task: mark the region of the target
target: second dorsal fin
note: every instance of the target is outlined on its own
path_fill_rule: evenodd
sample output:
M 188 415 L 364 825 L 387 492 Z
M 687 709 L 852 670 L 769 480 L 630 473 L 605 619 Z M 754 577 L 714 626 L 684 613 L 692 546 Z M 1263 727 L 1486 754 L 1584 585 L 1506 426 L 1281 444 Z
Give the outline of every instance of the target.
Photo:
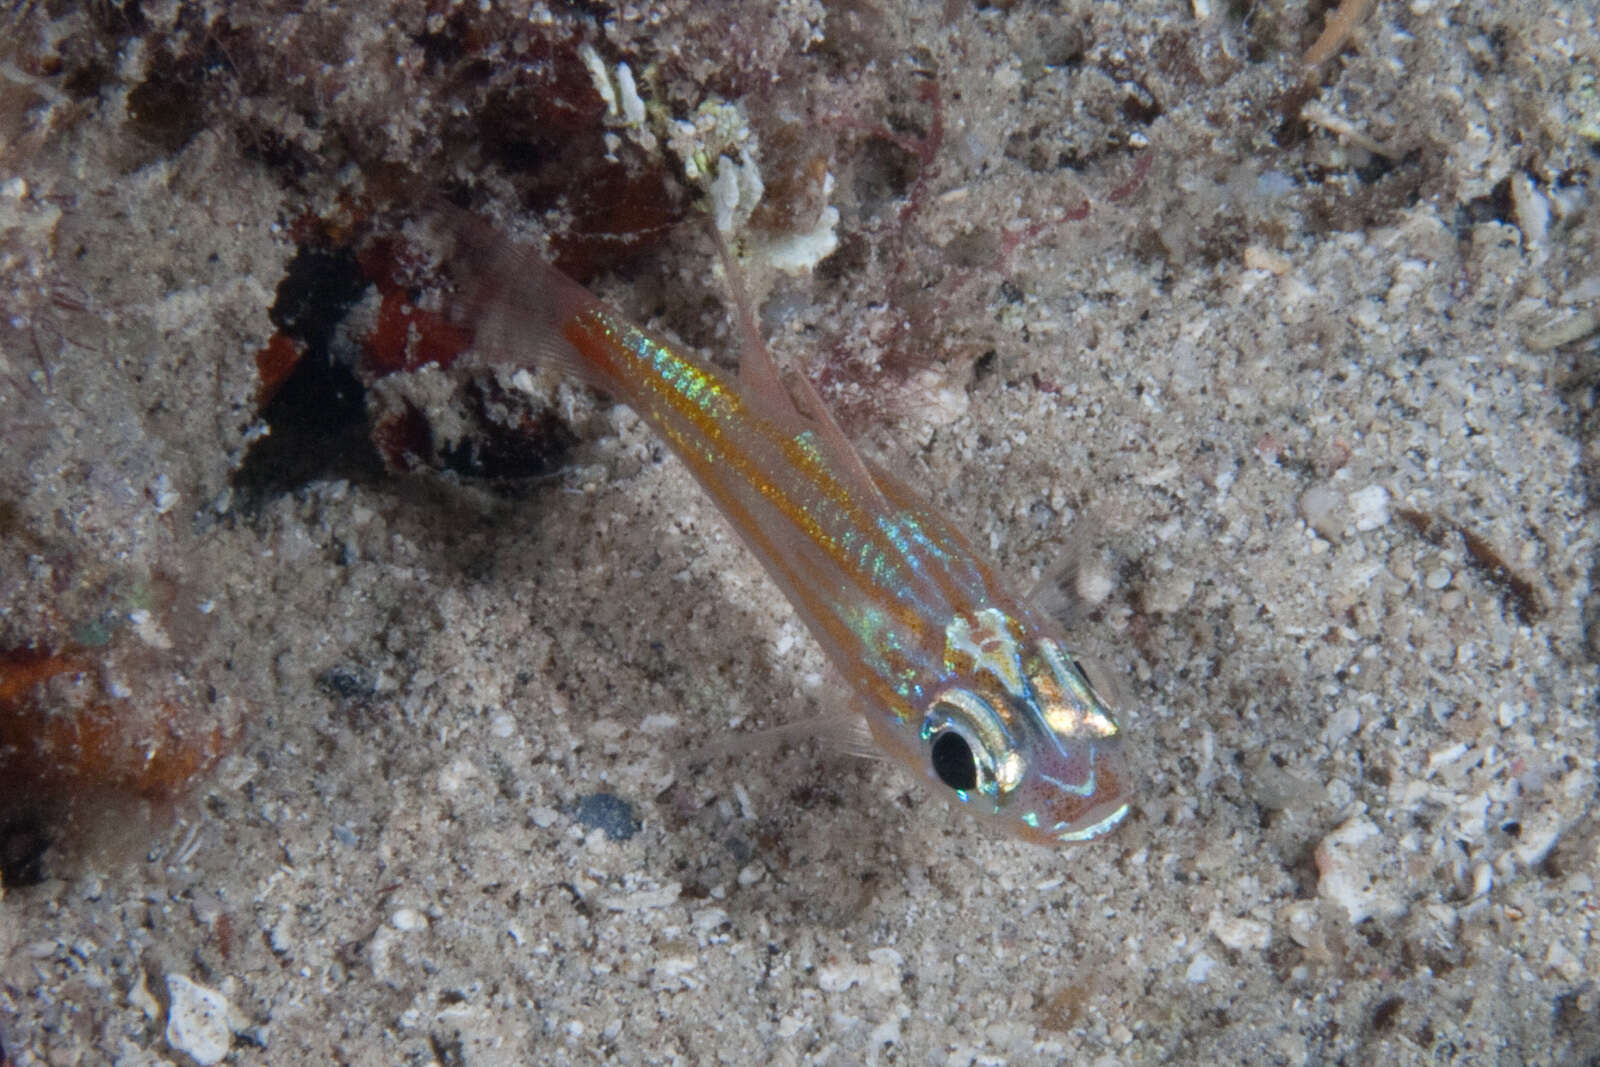
M 761 337 L 740 265 L 720 232 L 711 230 L 735 312 L 740 340 L 739 380 L 753 406 L 768 418 L 793 433 L 813 432 L 833 459 L 838 472 L 855 482 L 857 491 L 881 499 L 881 492 L 871 473 L 828 410 L 813 385 L 800 373 L 784 377 Z

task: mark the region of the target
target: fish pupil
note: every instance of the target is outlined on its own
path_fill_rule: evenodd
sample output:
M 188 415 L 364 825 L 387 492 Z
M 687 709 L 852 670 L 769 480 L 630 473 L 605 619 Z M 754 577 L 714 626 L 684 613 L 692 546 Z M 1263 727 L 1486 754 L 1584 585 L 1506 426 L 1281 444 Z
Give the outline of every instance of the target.
M 945 731 L 934 740 L 931 750 L 932 769 L 941 782 L 952 789 L 960 791 L 971 791 L 977 787 L 977 765 L 971 747 L 961 735 L 953 731 Z

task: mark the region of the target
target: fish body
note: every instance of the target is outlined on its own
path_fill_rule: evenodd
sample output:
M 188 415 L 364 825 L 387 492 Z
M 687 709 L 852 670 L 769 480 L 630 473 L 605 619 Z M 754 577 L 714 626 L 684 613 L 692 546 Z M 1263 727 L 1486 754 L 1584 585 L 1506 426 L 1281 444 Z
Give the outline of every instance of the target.
M 853 692 L 877 748 L 927 781 L 935 791 L 1029 841 L 1052 844 L 1089 840 L 1110 831 L 1129 811 L 1129 794 L 1114 714 L 1073 659 L 1059 627 L 1014 596 L 946 518 L 890 474 L 862 460 L 804 381 L 784 382 L 760 343 L 748 344 L 737 376 L 644 330 L 522 247 L 485 238 L 475 225 L 469 235 L 468 315 L 478 346 L 493 363 L 518 366 L 547 359 L 630 406 L 672 447 L 774 579 Z

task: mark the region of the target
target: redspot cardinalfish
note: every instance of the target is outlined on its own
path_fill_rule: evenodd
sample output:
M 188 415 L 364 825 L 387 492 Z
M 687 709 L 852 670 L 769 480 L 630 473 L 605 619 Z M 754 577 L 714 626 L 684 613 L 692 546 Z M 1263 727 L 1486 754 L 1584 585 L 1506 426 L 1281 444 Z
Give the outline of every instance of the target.
M 499 236 L 485 223 L 440 206 L 453 240 L 461 301 L 456 315 L 474 332 L 474 347 L 488 364 L 509 369 L 548 364 L 626 404 L 674 449 L 784 594 L 846 682 L 876 750 L 910 769 L 937 793 L 1027 841 L 1045 844 L 1081 842 L 1105 835 L 1128 814 L 1130 794 L 1114 712 L 1071 654 L 1062 627 L 1015 595 L 946 518 L 884 469 L 860 457 L 803 376 L 782 376 L 762 342 L 733 276 L 745 344 L 736 376 L 634 324 L 546 262 L 535 250 Z

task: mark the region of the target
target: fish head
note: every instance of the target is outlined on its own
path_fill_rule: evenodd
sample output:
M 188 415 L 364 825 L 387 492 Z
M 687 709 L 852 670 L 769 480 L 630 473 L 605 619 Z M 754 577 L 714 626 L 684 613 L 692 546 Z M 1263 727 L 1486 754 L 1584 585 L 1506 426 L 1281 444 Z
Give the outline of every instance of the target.
M 1111 708 L 1056 635 L 1034 632 L 998 610 L 991 609 L 953 620 L 947 633 L 946 683 L 923 704 L 918 734 L 923 771 L 937 792 L 1024 840 L 1049 845 L 1083 842 L 1105 835 L 1124 819 L 1130 808 L 1131 790 L 1121 750 L 1121 734 Z

